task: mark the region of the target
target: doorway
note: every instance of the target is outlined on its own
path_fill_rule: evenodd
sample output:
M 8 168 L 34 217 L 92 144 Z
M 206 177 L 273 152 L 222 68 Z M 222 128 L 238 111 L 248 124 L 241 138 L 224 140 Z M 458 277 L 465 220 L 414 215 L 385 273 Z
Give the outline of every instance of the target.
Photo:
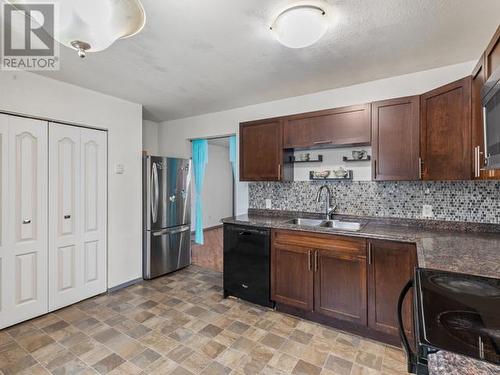
M 223 268 L 223 230 L 221 219 L 234 215 L 234 177 L 230 159 L 230 155 L 229 136 L 220 137 L 207 139 L 208 147 L 208 162 L 206 165 L 205 175 L 202 193 L 203 211 L 203 223 L 204 245 L 192 243 L 192 264 L 202 267 L 222 272 Z

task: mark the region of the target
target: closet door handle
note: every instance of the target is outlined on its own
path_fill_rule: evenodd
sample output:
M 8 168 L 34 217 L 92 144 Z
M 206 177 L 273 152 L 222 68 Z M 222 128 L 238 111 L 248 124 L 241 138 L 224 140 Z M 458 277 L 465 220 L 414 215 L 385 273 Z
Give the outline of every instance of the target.
M 71 217 L 71 215 L 64 215 L 64 219 L 70 219 Z

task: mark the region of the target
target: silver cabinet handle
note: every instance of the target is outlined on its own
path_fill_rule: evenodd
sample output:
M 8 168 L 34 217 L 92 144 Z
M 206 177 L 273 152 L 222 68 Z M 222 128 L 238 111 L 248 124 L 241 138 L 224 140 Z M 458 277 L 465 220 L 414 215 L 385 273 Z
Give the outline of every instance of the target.
M 64 219 L 70 219 L 71 217 L 71 215 L 64 215 Z
M 333 143 L 332 142 L 332 140 L 323 140 L 321 141 L 316 141 L 312 144 L 316 145 L 329 144 Z
M 314 254 L 314 269 L 316 273 L 318 270 L 318 251 L 316 250 Z
M 31 223 L 31 219 L 24 219 L 22 223 L 25 224 L 30 224 Z
M 418 160 L 419 166 L 419 179 L 422 180 L 423 178 L 422 174 L 423 170 L 422 165 L 423 167 L 423 162 L 420 156 Z
M 371 265 L 372 263 L 372 244 L 370 243 L 368 243 L 368 264 Z
M 312 253 L 310 249 L 308 252 L 308 270 L 311 271 L 312 269 L 312 264 L 311 259 Z
M 480 154 L 481 156 L 480 146 L 476 146 L 474 150 L 474 161 L 475 177 L 480 177 L 481 166 L 480 163 Z

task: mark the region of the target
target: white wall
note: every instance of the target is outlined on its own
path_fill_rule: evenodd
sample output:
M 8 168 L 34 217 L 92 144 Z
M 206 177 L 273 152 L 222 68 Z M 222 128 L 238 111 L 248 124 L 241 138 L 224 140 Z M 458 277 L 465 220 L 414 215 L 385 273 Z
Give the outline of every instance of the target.
M 4 111 L 101 128 L 108 130 L 108 279 L 109 288 L 142 276 L 142 220 L 141 161 L 142 139 L 142 106 L 109 96 L 27 72 L 13 72 L 1 71 L 0 76 L 0 111 Z M 114 174 L 114 167 L 116 163 L 124 164 L 125 168 L 124 174 L 118 175 Z
M 233 212 L 233 179 L 231 165 L 229 158 L 229 148 L 219 145 L 215 145 L 209 141 L 208 144 L 208 163 L 206 167 L 204 186 L 202 194 L 203 206 L 203 228 L 213 227 L 221 224 L 220 219 L 227 217 L 232 216 Z
M 159 155 L 159 124 L 155 122 L 147 120 L 143 120 L 142 129 L 142 138 L 143 150 L 149 155 Z
M 190 148 L 188 139 L 238 133 L 239 122 L 291 114 L 345 106 L 398 97 L 420 94 L 442 85 L 464 77 L 470 74 L 476 62 L 472 61 L 463 63 L 415 73 L 368 82 L 361 84 L 270 102 L 235 109 L 176 120 L 161 123 L 159 131 L 160 149 L 162 153 L 180 157 L 190 157 Z M 245 213 L 248 207 L 248 188 L 246 183 L 236 182 L 236 214 Z

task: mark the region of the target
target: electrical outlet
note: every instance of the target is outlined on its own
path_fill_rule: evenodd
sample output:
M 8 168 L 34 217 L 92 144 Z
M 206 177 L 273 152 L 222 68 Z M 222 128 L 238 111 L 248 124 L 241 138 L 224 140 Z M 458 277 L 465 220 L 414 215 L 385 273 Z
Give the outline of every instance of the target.
M 434 217 L 433 212 L 433 206 L 431 205 L 426 205 L 425 203 L 422 207 L 422 217 L 426 218 L 430 218 Z
M 272 207 L 272 203 L 271 199 L 266 199 L 265 201 L 265 205 L 266 209 L 271 209 Z

